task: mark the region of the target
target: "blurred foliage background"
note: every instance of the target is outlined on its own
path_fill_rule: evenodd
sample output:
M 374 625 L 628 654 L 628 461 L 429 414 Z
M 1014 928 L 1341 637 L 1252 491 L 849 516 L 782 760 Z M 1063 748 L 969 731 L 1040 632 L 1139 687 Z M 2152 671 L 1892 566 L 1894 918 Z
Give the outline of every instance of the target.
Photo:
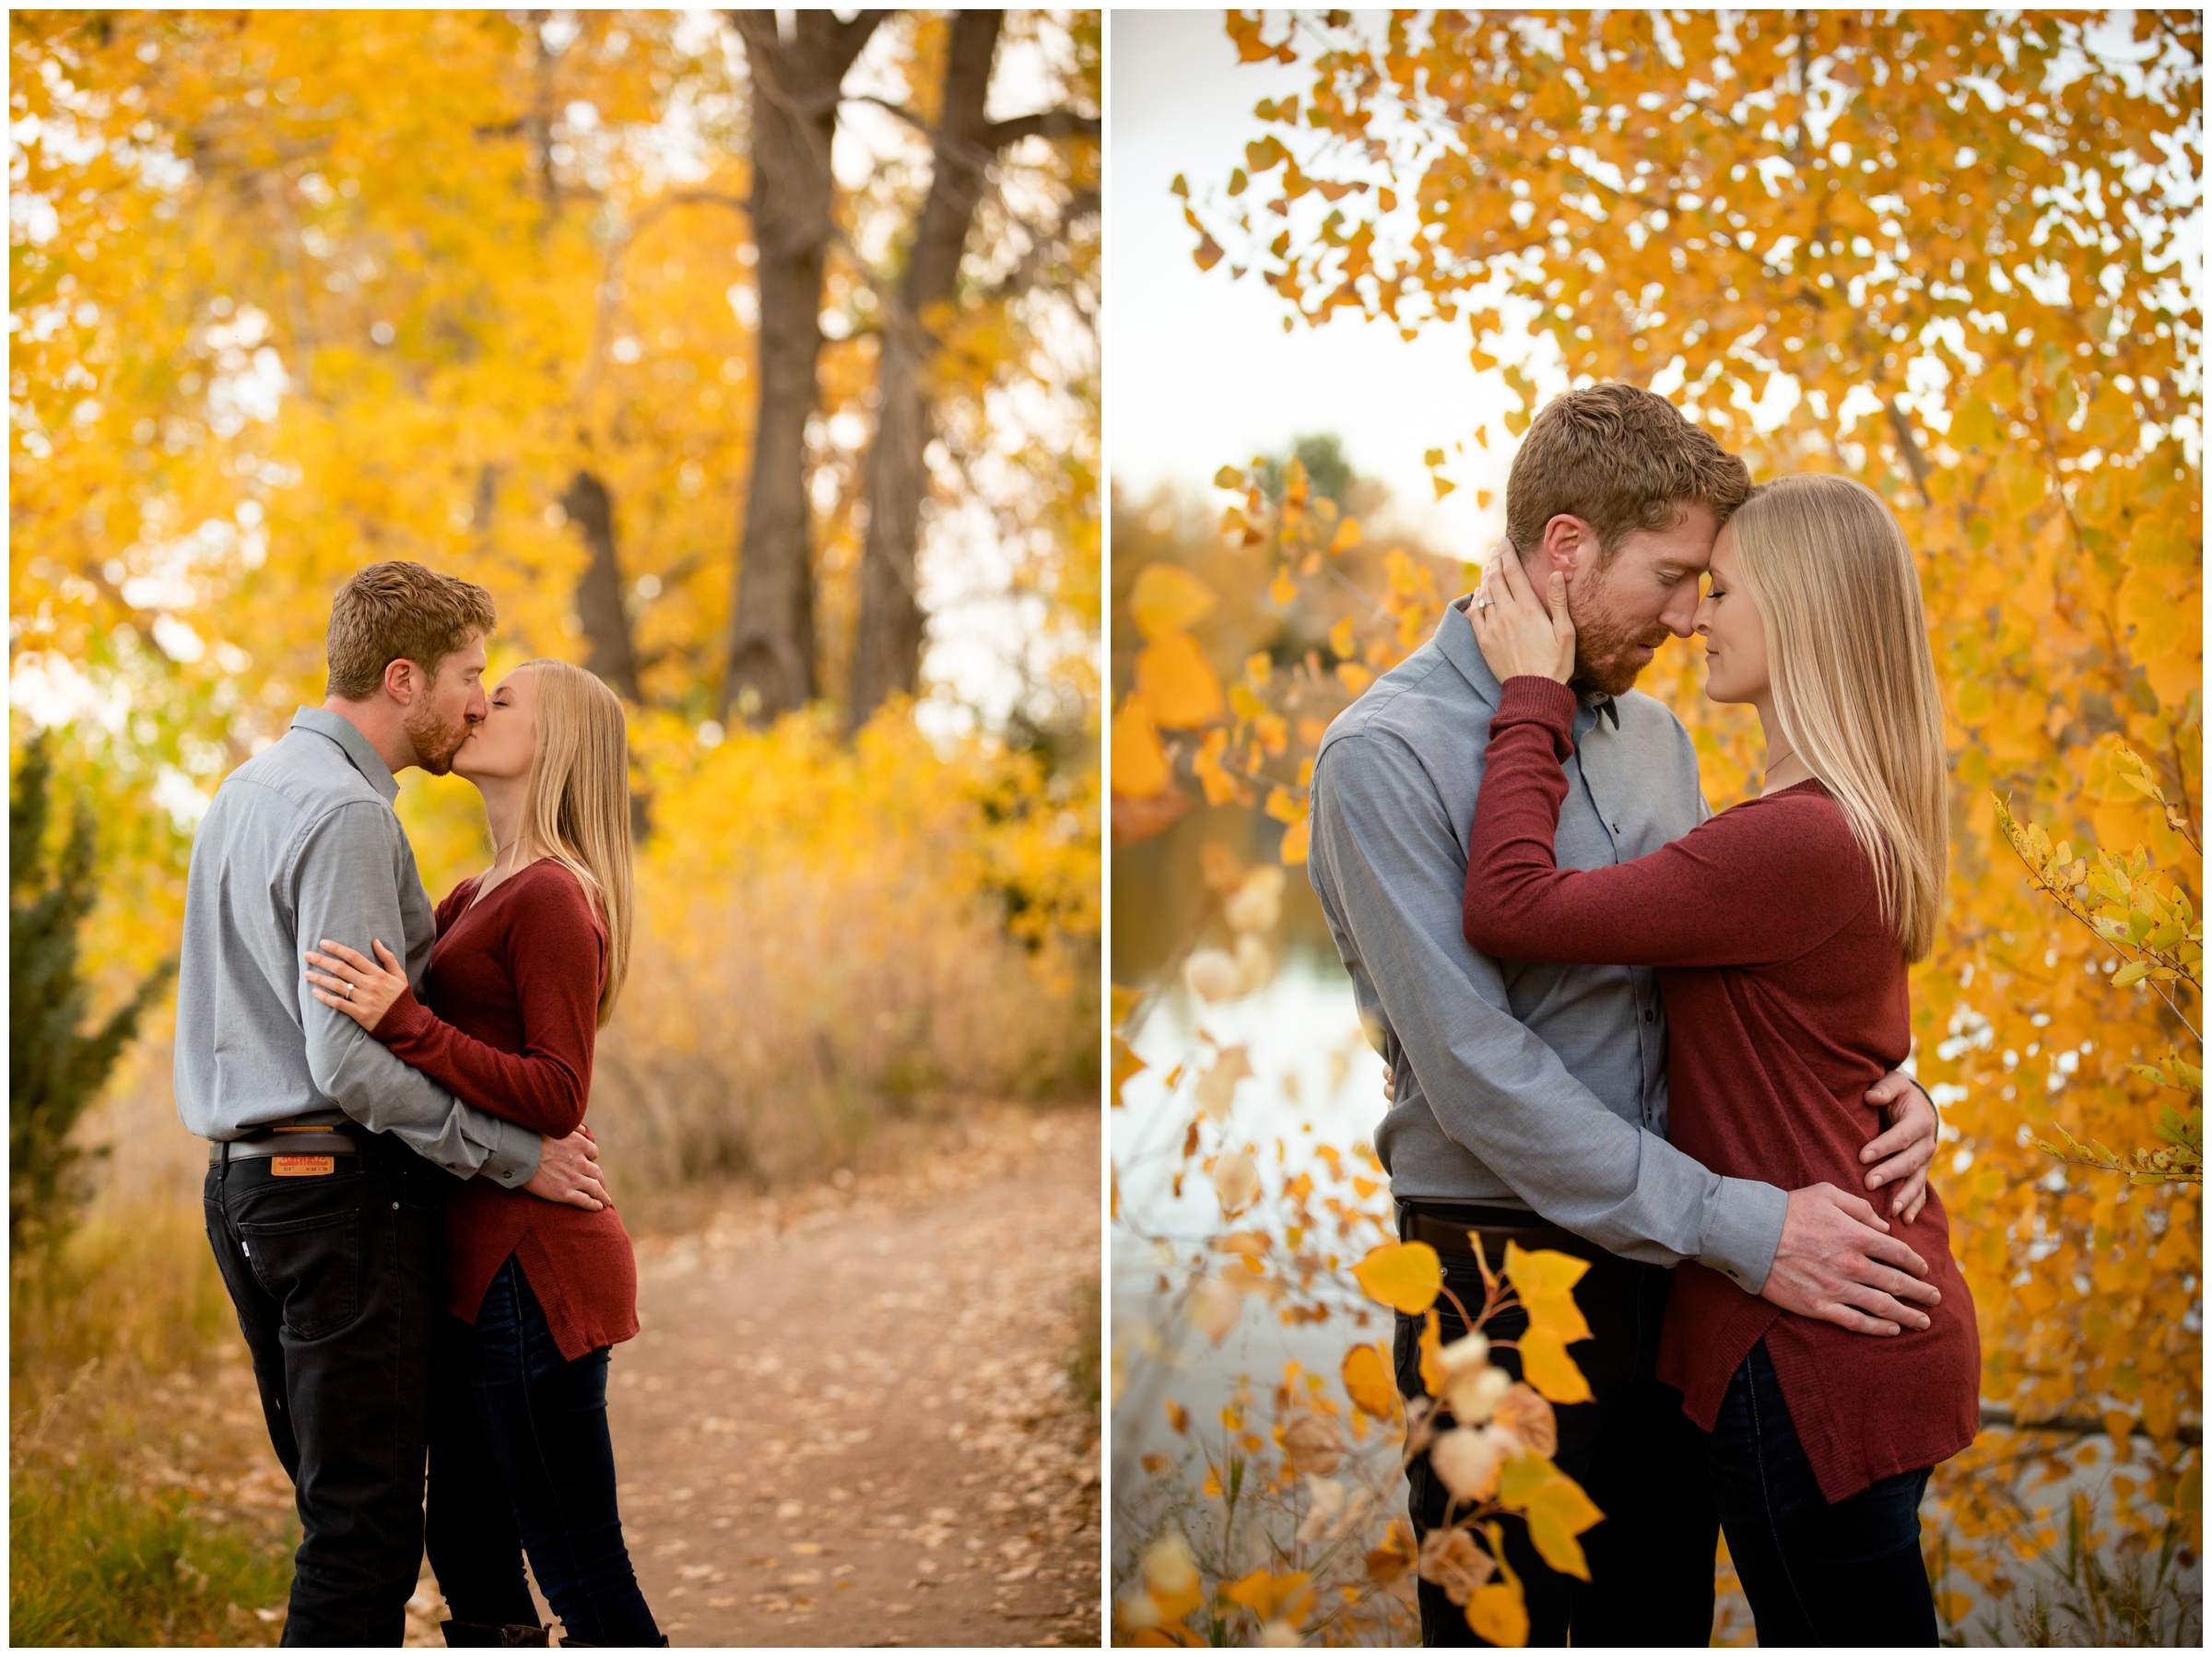
M 1288 329 L 1367 323 L 1405 335 L 1455 333 L 1506 394 L 1502 420 L 1438 436 L 1425 459 L 1437 496 L 1488 477 L 1548 394 L 1598 379 L 1630 379 L 1668 395 L 1765 477 L 1808 469 L 1860 477 L 1891 502 L 1919 555 L 1952 750 L 1952 886 L 1946 934 L 1913 977 L 1914 1062 L 1946 1121 L 1936 1170 L 1983 1326 L 1984 1433 L 1937 1474 L 1923 1525 L 1947 1637 L 1981 1642 L 2193 1643 L 2201 1626 L 2201 990 L 2202 586 L 2201 32 L 2197 14 L 1228 14 L 1240 60 L 1293 68 L 1303 89 L 1257 103 L 1241 166 L 1176 182 L 1198 267 L 1257 287 Z M 1325 1527 L 1283 1443 L 1243 1419 L 1254 1388 L 1210 1355 L 1235 1328 L 1321 1322 L 1357 1344 L 1362 1302 L 1345 1276 L 1389 1213 L 1364 1148 L 1311 1093 L 1253 1081 L 1267 997 L 1312 1020 L 1312 997 L 1279 988 L 1284 939 L 1327 950 L 1295 868 L 1280 911 L 1249 899 L 1254 859 L 1300 864 L 1312 752 L 1329 719 L 1424 639 L 1473 570 L 1393 533 L 1325 441 L 1270 458 L 1225 455 L 1210 498 L 1191 488 L 1114 503 L 1112 736 L 1116 1096 L 1144 1099 L 1144 1122 L 1117 1125 L 1117 1265 L 1150 1286 L 1116 1326 L 1117 1560 L 1125 1635 L 1149 1644 L 1255 1635 L 1232 1590 L 1258 1558 L 1342 1590 L 1312 1615 L 1321 1639 L 1392 1639 L 1407 1563 L 1374 1525 L 1365 1570 Z M 1705 705 L 1694 651 L 1668 648 L 1641 681 L 1689 726 L 1716 810 L 1757 791 L 1756 727 L 1744 711 Z M 1206 1581 L 1191 1616 L 1161 1618 L 1145 1548 L 1174 1528 L 1190 1540 Z M 1221 1432 L 1201 1441 L 1177 1397 L 1230 1395 Z M 1158 1440 L 1162 1400 L 1174 1437 L 1138 1465 L 1119 1446 Z
M 194 826 L 225 775 L 324 695 L 323 634 L 332 591 L 364 562 L 406 557 L 486 585 L 500 607 L 491 673 L 542 653 L 589 665 L 629 704 L 641 863 L 635 981 L 602 1046 L 592 1113 L 633 1224 L 680 1223 L 702 1191 L 802 1181 L 898 1154 L 968 1102 L 1090 1100 L 1098 1078 L 1100 20 L 1097 12 L 15 13 L 11 15 L 10 770 L 37 741 L 52 860 L 81 803 L 97 897 L 74 934 L 89 1038 L 173 953 Z M 12 1318 L 13 1635 L 32 1643 L 274 1639 L 290 1498 L 234 1384 L 188 1380 L 238 1346 L 194 1212 L 201 1160 L 172 1113 L 165 990 L 68 1146 L 106 1150 L 88 1205 L 17 1254 Z M 433 896 L 488 860 L 481 807 L 465 783 L 409 774 L 398 802 Z

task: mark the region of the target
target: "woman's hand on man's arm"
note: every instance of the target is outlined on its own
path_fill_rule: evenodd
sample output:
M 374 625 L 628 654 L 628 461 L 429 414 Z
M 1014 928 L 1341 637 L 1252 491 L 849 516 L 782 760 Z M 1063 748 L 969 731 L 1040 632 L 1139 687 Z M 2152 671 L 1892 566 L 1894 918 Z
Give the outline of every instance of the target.
M 349 946 L 323 938 L 320 951 L 310 950 L 303 957 L 311 969 L 304 975 L 317 1000 L 355 1019 L 364 1029 L 373 1032 L 386 1012 L 411 989 L 395 956 L 379 940 L 371 940 L 378 959 L 372 961 Z

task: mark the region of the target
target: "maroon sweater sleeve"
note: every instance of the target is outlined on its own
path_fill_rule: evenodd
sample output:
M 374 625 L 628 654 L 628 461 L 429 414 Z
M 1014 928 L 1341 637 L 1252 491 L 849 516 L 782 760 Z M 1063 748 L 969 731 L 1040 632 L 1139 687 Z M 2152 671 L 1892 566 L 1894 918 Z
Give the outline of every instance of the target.
M 545 863 L 513 878 L 533 884 L 504 905 L 500 923 L 459 946 L 486 953 L 483 970 L 509 971 L 521 1007 L 524 1034 L 522 1052 L 513 1054 L 475 1039 L 439 1018 L 408 993 L 402 993 L 372 1033 L 404 1061 L 474 1105 L 553 1138 L 572 1134 L 583 1118 L 589 1092 L 605 946 L 604 933 L 578 880 L 556 864 Z M 457 970 L 457 988 L 470 975 Z
M 1464 935 L 1477 948 L 1504 959 L 1649 966 L 1751 966 L 1794 959 L 1834 934 L 1875 897 L 1871 867 L 1833 801 L 1817 786 L 1737 805 L 1647 857 L 1593 870 L 1559 870 L 1554 854 L 1559 811 L 1568 789 L 1562 763 L 1573 754 L 1574 694 L 1568 687 L 1542 677 L 1518 676 L 1507 681 L 1491 725 L 1473 828 L 1463 904 Z

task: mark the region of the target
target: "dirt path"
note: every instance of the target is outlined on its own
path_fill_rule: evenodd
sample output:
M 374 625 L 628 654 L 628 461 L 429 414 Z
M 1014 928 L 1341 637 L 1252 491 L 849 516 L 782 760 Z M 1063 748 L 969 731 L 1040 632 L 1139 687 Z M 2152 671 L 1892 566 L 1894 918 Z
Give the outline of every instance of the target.
M 1099 1129 L 1093 1113 L 1003 1117 L 905 1171 L 724 1212 L 693 1236 L 640 1241 L 641 1336 L 616 1350 L 609 1399 L 627 1539 L 649 1603 L 675 1645 L 1097 1645 L 1100 1633 L 1100 1456 L 1095 1416 L 1069 1398 L 1065 1372 L 1082 1297 L 1100 1274 Z M 410 1635 L 428 1643 L 436 1600 L 426 1583 Z

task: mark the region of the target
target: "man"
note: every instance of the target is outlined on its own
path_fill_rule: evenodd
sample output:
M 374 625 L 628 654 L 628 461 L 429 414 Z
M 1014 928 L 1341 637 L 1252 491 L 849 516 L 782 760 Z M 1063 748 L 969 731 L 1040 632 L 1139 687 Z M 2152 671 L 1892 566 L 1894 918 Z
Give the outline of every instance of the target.
M 1427 644 L 1381 679 L 1331 727 L 1315 762 L 1309 870 L 1361 1007 L 1394 1075 L 1394 1099 L 1376 1136 L 1406 1237 L 1432 1243 L 1460 1299 L 1479 1306 L 1483 1290 L 1468 1232 L 1479 1229 L 1493 1265 L 1509 1240 L 1592 1260 L 1576 1297 L 1594 1334 L 1573 1350 L 1595 1401 L 1559 1409 L 1559 1463 L 1609 1516 L 1583 1537 L 1594 1581 L 1587 1586 L 1547 1569 L 1516 1521 L 1507 1526 L 1509 1561 L 1524 1583 L 1534 1644 L 1707 1644 L 1718 1523 L 1707 1500 L 1700 1439 L 1653 1370 L 1672 1265 L 1694 1259 L 1781 1306 L 1869 1334 L 1925 1325 L 1925 1266 L 1863 1198 L 1823 1185 L 1794 1192 L 1715 1175 L 1667 1145 L 1664 1014 L 1652 969 L 1501 962 L 1475 952 L 1462 937 L 1461 899 L 1489 717 L 1501 691 L 1477 647 L 1460 599 Z M 1749 488 L 1746 468 L 1661 397 L 1628 385 L 1600 384 L 1558 398 L 1532 424 L 1509 476 L 1508 534 L 1540 593 L 1555 570 L 1563 572 L 1577 635 L 1578 747 L 1557 840 L 1561 867 L 1591 867 L 1643 856 L 1707 817 L 1688 734 L 1664 706 L 1630 687 L 1666 635 L 1688 636 L 1712 539 Z M 1900 1208 L 1916 1200 L 1936 1130 L 1933 1106 L 1895 1072 L 1866 1096 L 1900 1118 L 1870 1146 Z M 1431 1644 L 1480 1644 L 1441 1587 L 1420 1583 L 1424 1638 Z M 1449 1496 L 1421 1456 L 1408 1469 L 1417 1532 L 1442 1523 Z M 1419 1395 L 1418 1319 L 1399 1317 L 1396 1364 L 1402 1392 Z M 1444 1340 L 1460 1333 L 1443 1301 Z
M 398 941 L 416 993 L 423 992 L 434 938 L 434 919 L 393 802 L 396 773 L 413 765 L 440 775 L 486 710 L 481 682 L 494 606 L 483 589 L 403 561 L 365 568 L 337 593 L 327 633 L 328 694 L 322 708 L 300 708 L 288 734 L 226 780 L 195 837 L 188 878 L 175 1050 L 175 1090 L 183 1124 L 212 1143 L 205 1195 L 208 1236 L 249 1346 L 272 1442 L 294 1486 L 302 1529 L 284 1644 L 399 1646 L 422 1555 L 425 1454 L 433 1328 L 445 1299 L 444 1202 L 456 1180 L 477 1176 L 595 1210 L 606 1200 L 588 1136 L 552 1141 L 456 1099 L 305 990 L 303 954 L 327 939 Z

